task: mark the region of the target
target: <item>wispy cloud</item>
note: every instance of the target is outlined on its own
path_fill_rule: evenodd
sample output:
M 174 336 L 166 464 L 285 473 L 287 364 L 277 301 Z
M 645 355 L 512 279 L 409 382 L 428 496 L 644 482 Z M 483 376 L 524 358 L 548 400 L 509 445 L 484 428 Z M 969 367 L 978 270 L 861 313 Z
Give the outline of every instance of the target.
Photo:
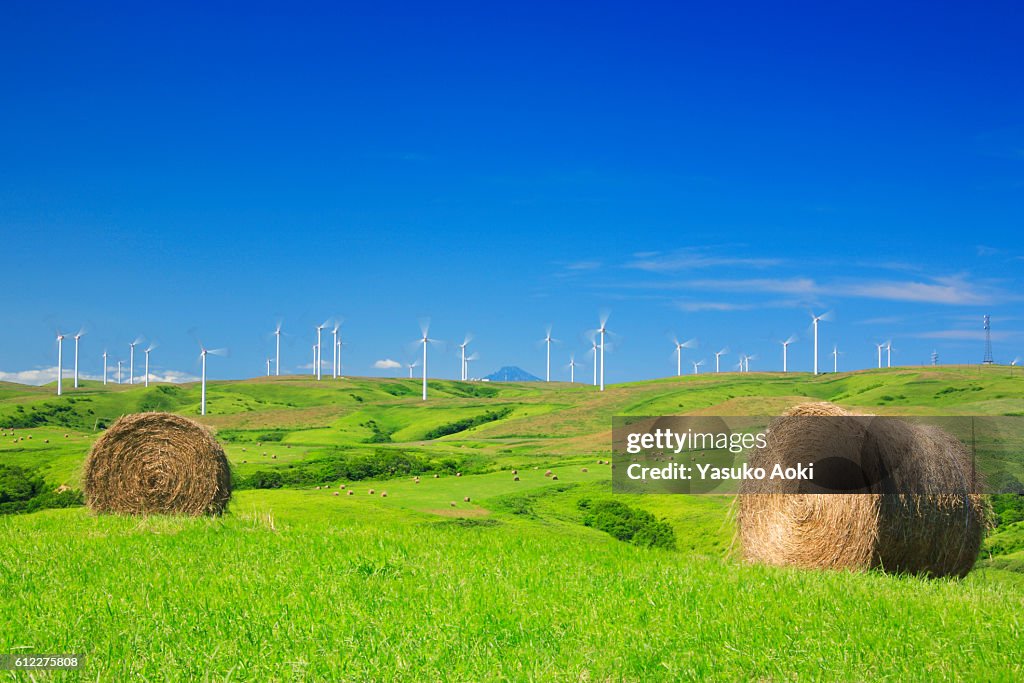
M 901 301 L 950 305 L 978 305 L 991 303 L 993 298 L 990 292 L 985 291 L 977 285 L 968 282 L 961 277 L 934 278 L 931 282 L 890 280 L 884 281 L 850 282 L 833 295 Z
M 975 329 L 948 329 L 946 330 L 935 330 L 922 332 L 911 336 L 927 339 L 962 340 L 973 341 L 984 341 L 985 337 L 984 331 Z M 991 338 L 995 341 L 1004 341 L 1021 337 L 1021 332 L 1015 331 L 991 331 Z
M 402 367 L 401 363 L 389 358 L 374 361 L 373 367 L 377 369 L 398 369 Z
M 729 302 L 713 301 L 680 301 L 675 303 L 675 306 L 682 311 L 689 312 L 716 311 L 720 312 L 744 310 L 748 310 L 753 307 L 753 304 L 746 304 Z
M 725 254 L 714 254 L 702 249 L 691 248 L 679 250 L 665 254 L 646 254 L 642 257 L 635 258 L 625 264 L 625 268 L 636 269 L 651 272 L 674 272 L 715 267 L 738 267 L 761 268 L 777 266 L 783 263 L 781 259 L 773 258 L 737 256 Z

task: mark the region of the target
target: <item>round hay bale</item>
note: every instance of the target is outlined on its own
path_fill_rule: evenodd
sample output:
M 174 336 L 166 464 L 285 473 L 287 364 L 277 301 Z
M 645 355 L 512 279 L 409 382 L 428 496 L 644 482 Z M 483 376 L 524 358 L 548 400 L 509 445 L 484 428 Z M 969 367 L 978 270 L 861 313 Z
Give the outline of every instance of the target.
M 551 478 L 551 480 L 558 480 L 558 476 L 556 475 L 552 475 Z
M 958 439 L 937 427 L 869 416 L 858 416 L 830 403 L 812 403 L 795 406 L 770 424 L 767 447 L 750 452 L 750 467 L 791 466 L 808 460 L 809 453 L 824 454 L 855 464 L 865 476 L 861 493 L 802 493 L 805 483 L 795 480 L 742 481 L 739 499 L 739 539 L 746 561 L 810 568 L 863 570 L 875 567 L 889 572 L 963 577 L 975 564 L 987 522 L 987 510 L 982 498 L 970 492 L 970 455 Z M 859 417 L 851 420 L 806 420 L 805 417 Z
M 87 503 L 92 510 L 102 513 L 208 515 L 220 514 L 226 507 L 231 495 L 230 469 L 222 447 L 205 427 L 189 419 L 169 413 L 150 412 L 120 417 L 94 444 L 84 466 L 83 486 Z
M 388 495 L 387 491 L 382 491 L 381 493 L 381 497 L 387 497 Z
M 518 476 L 514 476 L 513 479 L 513 481 L 520 481 L 520 478 Z
M 347 491 L 347 495 L 351 496 L 354 495 L 354 491 L 350 489 L 350 490 Z
M 464 498 L 464 502 L 470 502 L 471 500 L 469 496 L 465 496 Z
M 369 495 L 374 495 L 375 492 L 374 489 L 370 488 L 368 492 Z

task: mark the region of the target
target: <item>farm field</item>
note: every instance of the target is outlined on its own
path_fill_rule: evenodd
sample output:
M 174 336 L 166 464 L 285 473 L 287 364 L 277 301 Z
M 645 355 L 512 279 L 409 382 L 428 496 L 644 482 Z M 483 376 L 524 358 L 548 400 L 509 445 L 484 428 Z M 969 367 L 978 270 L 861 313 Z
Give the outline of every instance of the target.
M 80 488 L 81 463 L 100 430 L 123 413 L 162 409 L 199 419 L 215 430 L 228 455 L 238 487 L 225 516 L 212 519 L 96 517 L 82 507 L 0 516 L 0 652 L 85 652 L 85 670 L 47 676 L 56 680 L 448 680 L 913 679 L 955 678 L 1014 681 L 1024 673 L 1024 522 L 1004 524 L 989 537 L 982 562 L 965 580 L 783 569 L 745 565 L 736 558 L 731 496 L 612 496 L 607 464 L 612 415 L 691 414 L 772 414 L 803 400 L 828 400 L 877 414 L 1002 415 L 1024 413 L 1024 377 L 1005 368 L 898 368 L 823 376 L 761 373 L 690 376 L 612 386 L 601 395 L 588 385 L 430 382 L 431 401 L 420 402 L 418 380 L 356 378 L 318 382 L 302 377 L 210 383 L 209 416 L 198 418 L 198 386 L 105 387 L 92 383 L 59 399 L 48 389 L 0 383 L 0 427 L 0 464 L 31 468 L 52 487 Z M 618 501 L 669 526 L 674 542 L 655 547 L 619 540 L 593 522 L 592 509 L 609 501 Z

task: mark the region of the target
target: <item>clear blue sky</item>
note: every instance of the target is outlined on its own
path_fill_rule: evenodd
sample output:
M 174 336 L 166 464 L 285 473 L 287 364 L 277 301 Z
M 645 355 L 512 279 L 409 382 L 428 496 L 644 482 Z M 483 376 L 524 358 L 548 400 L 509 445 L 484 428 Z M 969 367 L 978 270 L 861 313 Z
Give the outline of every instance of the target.
M 757 355 L 752 370 L 780 367 L 778 340 L 797 333 L 791 366 L 810 369 L 809 310 L 834 309 L 836 320 L 822 327 L 822 356 L 839 342 L 842 368 L 874 365 L 874 342 L 893 338 L 896 363 L 922 363 L 937 348 L 942 362 L 979 362 L 982 313 L 993 315 L 997 361 L 1024 355 L 1022 292 L 1024 189 L 1024 13 L 1018 3 L 840 3 L 663 3 L 328 3 L 320 6 L 51 3 L 8 1 L 0 9 L 0 278 L 0 377 L 38 381 L 55 363 L 54 330 L 88 326 L 81 366 L 98 375 L 102 348 L 127 359 L 127 343 L 140 334 L 160 345 L 152 357 L 158 373 L 198 373 L 194 335 L 231 353 L 210 363 L 214 379 L 261 374 L 276 319 L 285 321 L 285 370 L 308 364 L 315 323 L 344 315 L 346 373 L 389 374 L 371 367 L 380 359 L 410 360 L 420 316 L 432 317 L 431 335 L 454 343 L 475 332 L 479 374 L 513 363 L 542 376 L 544 327 L 553 323 L 557 374 L 605 308 L 619 337 L 607 364 L 609 382 L 672 374 L 672 333 L 700 341 L 684 358 L 707 359 L 721 346 Z M 440 376 L 458 376 L 452 348 L 434 353 L 432 366 Z

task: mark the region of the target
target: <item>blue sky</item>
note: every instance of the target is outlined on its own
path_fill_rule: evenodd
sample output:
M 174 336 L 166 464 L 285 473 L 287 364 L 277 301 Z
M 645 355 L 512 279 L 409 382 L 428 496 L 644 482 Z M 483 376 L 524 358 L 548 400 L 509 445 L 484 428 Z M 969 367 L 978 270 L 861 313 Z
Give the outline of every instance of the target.
M 923 363 L 934 348 L 944 363 L 980 361 L 982 314 L 992 314 L 997 361 L 1024 355 L 1021 230 L 1024 201 L 1023 11 L 1014 2 L 954 7 L 926 3 L 772 4 L 483 3 L 271 5 L 167 5 L 6 2 L 0 10 L 0 231 L 1 237 L 0 378 L 40 381 L 55 365 L 54 331 L 87 327 L 81 367 L 98 376 L 102 349 L 126 360 L 128 342 L 140 335 L 158 344 L 152 363 L 161 377 L 198 374 L 196 338 L 231 351 L 209 365 L 214 379 L 262 374 L 276 320 L 284 322 L 284 369 L 297 372 L 310 363 L 315 324 L 343 316 L 346 373 L 401 374 L 372 368 L 380 359 L 411 360 L 420 317 L 432 318 L 431 335 L 451 342 L 430 361 L 439 376 L 458 376 L 454 345 L 471 331 L 480 357 L 474 375 L 513 363 L 542 376 L 544 327 L 554 327 L 556 377 L 605 309 L 618 338 L 606 366 L 610 382 L 672 374 L 672 334 L 700 341 L 684 358 L 709 360 L 720 347 L 757 355 L 752 370 L 780 367 L 779 340 L 796 333 L 792 368 L 810 369 L 809 310 L 835 310 L 835 321 L 822 325 L 822 358 L 838 342 L 841 368 L 873 366 L 876 341 L 893 338 L 895 363 Z

